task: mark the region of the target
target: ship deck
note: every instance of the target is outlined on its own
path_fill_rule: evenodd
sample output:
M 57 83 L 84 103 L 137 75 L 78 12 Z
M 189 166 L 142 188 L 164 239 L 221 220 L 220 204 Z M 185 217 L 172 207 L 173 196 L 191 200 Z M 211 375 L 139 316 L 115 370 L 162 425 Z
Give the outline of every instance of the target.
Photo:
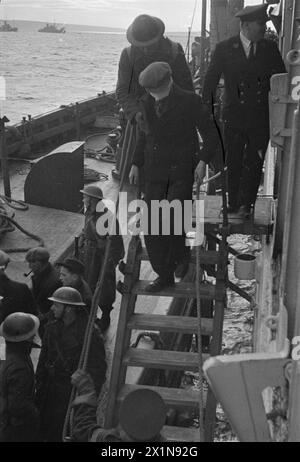
M 51 255 L 51 261 L 55 263 L 73 252 L 74 237 L 80 235 L 84 222 L 84 216 L 80 214 L 30 205 L 28 211 L 15 211 L 8 209 L 10 216 L 12 211 L 15 213 L 15 220 L 28 231 L 42 238 Z M 95 183 L 102 188 L 105 198 L 116 201 L 119 190 L 119 182 L 112 178 L 111 173 L 114 164 L 91 158 L 85 158 L 85 165 L 99 173 L 103 173 L 110 178 L 106 181 L 100 181 Z M 24 184 L 26 176 L 30 169 L 30 164 L 23 161 L 10 161 L 10 173 L 12 198 L 18 200 L 24 200 Z M 17 249 L 38 246 L 36 241 L 23 234 L 17 229 L 12 232 L 6 234 L 0 238 L 0 248 L 4 250 L 13 248 Z M 10 252 L 11 261 L 7 271 L 8 276 L 15 280 L 29 284 L 30 278 L 24 277 L 24 272 L 28 272 L 28 266 L 25 260 L 25 252 Z M 137 312 L 161 314 L 166 313 L 172 299 L 145 296 L 138 299 Z M 121 299 L 121 295 L 117 292 L 115 307 L 111 314 L 111 325 L 105 336 L 105 341 L 107 360 L 110 369 L 113 353 Z M 155 277 L 149 262 L 143 262 L 141 272 L 142 279 L 151 280 Z M 125 189 L 129 201 L 135 197 L 135 188 L 126 185 Z M 134 382 L 137 376 L 141 372 L 141 368 L 132 368 L 132 381 Z M 3 340 L 0 336 L 0 359 L 5 357 Z M 32 356 L 35 366 L 38 358 L 39 350 L 33 350 Z M 127 234 L 124 238 L 125 249 L 127 249 L 130 238 Z M 0 177 L 0 187 L 1 195 L 3 190 L 3 181 Z M 137 336 L 139 331 L 133 332 L 132 342 Z M 126 218 L 124 213 L 124 218 L 120 217 L 120 226 Z M 104 391 L 105 396 L 107 389 L 108 383 Z M 119 273 L 117 279 L 123 277 Z

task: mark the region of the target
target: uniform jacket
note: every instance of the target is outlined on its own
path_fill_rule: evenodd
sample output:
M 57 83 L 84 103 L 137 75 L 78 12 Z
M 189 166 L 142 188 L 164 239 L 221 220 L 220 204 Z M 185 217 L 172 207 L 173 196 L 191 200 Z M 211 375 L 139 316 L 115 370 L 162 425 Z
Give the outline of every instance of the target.
M 60 320 L 49 323 L 46 327 L 36 373 L 36 400 L 41 416 L 41 423 L 40 438 L 44 441 L 61 441 L 64 421 L 70 397 L 72 387 L 71 382 L 71 376 L 77 368 L 82 348 L 88 318 L 83 308 L 81 313 L 72 324 L 67 326 Z M 99 393 L 105 380 L 106 368 L 105 352 L 103 340 L 100 331 L 95 327 L 92 338 L 87 366 L 87 370 L 93 378 L 97 393 Z
M 85 278 L 93 293 L 94 292 L 99 276 L 103 261 L 106 247 L 108 240 L 108 235 L 100 235 L 97 231 L 97 220 L 104 214 L 100 213 L 93 213 L 87 212 L 85 216 L 84 241 L 84 254 Z M 104 288 L 100 302 L 100 306 L 102 304 L 111 305 L 115 299 L 115 267 L 124 256 L 125 253 L 123 239 L 121 235 L 119 235 L 119 225 L 117 220 L 116 227 L 116 234 L 111 236 L 111 242 L 109 259 L 105 277 L 106 281 L 104 284 Z
M 145 89 L 139 85 L 138 81 L 139 75 L 147 66 L 154 62 L 159 61 L 167 62 L 171 68 L 174 81 L 182 88 L 188 90 L 193 91 L 193 84 L 191 74 L 185 58 L 184 52 L 181 45 L 177 43 L 177 52 L 174 57 L 174 44 L 167 38 L 161 39 L 161 45 L 159 50 L 151 55 L 145 55 L 140 48 L 132 46 L 124 49 L 121 54 L 119 64 L 118 79 L 116 91 L 117 99 L 123 108 L 128 119 L 132 119 L 139 110 L 139 106 L 138 101 L 141 96 L 145 94 Z
M 48 380 L 66 382 L 71 386 L 70 378 L 77 368 L 83 344 L 88 318 L 86 312 L 83 311 L 76 319 L 73 323 L 67 326 L 60 320 L 53 321 L 46 326 L 41 352 L 39 359 L 36 373 L 37 389 L 37 394 Z M 100 331 L 95 327 L 93 334 L 87 369 L 91 375 L 97 388 L 98 393 L 105 379 L 106 367 L 105 352 L 103 340 Z
M 32 290 L 35 301 L 37 305 L 38 312 L 42 314 L 46 314 L 50 309 L 52 302 L 47 299 L 50 297 L 56 289 L 62 286 L 62 284 L 56 271 L 54 267 L 49 263 L 44 270 L 39 274 L 32 276 Z
M 264 127 L 268 128 L 269 124 L 269 116 L 268 95 L 270 88 L 270 78 L 274 74 L 287 72 L 277 46 L 274 41 L 264 39 L 257 43 L 256 53 L 254 59 L 250 61 L 246 57 L 240 37 L 237 36 L 217 44 L 215 51 L 205 78 L 203 93 L 204 102 L 211 106 L 214 99 L 217 86 L 222 75 L 223 75 L 225 83 L 225 96 L 223 104 L 223 120 L 235 128 L 249 128 Z
M 0 362 L 0 442 L 15 442 L 36 441 L 39 422 L 39 417 L 37 409 L 34 403 L 34 371 L 29 352 L 20 350 L 19 345 L 15 348 L 7 345 L 6 350 L 6 360 Z
M 144 166 L 145 180 L 155 182 L 169 179 L 174 180 L 189 178 L 193 178 L 194 170 L 200 159 L 209 162 L 216 153 L 219 146 L 219 136 L 207 107 L 203 105 L 201 97 L 192 92 L 183 90 L 174 84 L 167 100 L 165 109 L 160 118 L 156 116 L 154 98 L 146 94 L 141 101 L 143 117 L 146 122 L 144 127 L 139 131 L 137 143 L 133 158 L 133 164 L 139 167 Z M 203 141 L 204 148 L 200 153 L 197 132 L 198 127 Z
M 36 314 L 36 307 L 31 292 L 26 284 L 17 282 L 10 279 L 3 273 L 0 276 L 0 293 L 4 298 L 0 304 L 0 324 L 10 314 L 16 312 L 23 312 L 27 313 Z

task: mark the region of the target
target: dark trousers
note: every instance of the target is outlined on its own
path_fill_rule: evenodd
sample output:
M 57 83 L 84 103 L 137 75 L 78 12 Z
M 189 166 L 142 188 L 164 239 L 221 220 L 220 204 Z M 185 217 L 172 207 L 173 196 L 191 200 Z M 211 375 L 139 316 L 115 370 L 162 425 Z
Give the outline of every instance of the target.
M 224 135 L 227 159 L 226 158 L 227 167 L 229 206 L 236 207 L 243 205 L 249 206 L 255 203 L 259 187 L 264 160 L 269 140 L 269 129 L 266 127 L 251 129 L 238 129 L 225 125 Z
M 162 236 L 163 220 L 161 213 L 158 221 L 159 231 L 159 235 L 151 235 L 151 222 L 155 219 L 151 214 L 151 201 L 157 200 L 158 201 L 165 199 L 170 202 L 176 199 L 180 202 L 183 210 L 183 200 L 192 200 L 192 196 L 193 178 L 188 179 L 159 182 L 146 182 L 145 189 L 145 197 L 148 209 L 148 235 L 145 235 L 145 243 L 153 270 L 163 279 L 168 279 L 173 278 L 176 265 L 183 260 L 189 251 L 189 247 L 185 246 L 185 236 L 183 218 L 183 212 L 180 217 L 174 215 L 172 208 L 170 215 L 170 233 Z M 182 228 L 182 233 L 176 236 L 176 229 L 174 220 L 181 220 Z

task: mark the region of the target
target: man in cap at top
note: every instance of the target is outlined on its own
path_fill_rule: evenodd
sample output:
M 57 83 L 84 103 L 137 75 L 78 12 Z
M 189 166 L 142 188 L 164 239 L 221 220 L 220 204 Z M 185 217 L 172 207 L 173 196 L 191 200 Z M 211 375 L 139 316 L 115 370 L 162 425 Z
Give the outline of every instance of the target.
M 77 369 L 84 341 L 88 320 L 88 315 L 80 294 L 76 289 L 69 287 L 61 287 L 55 291 L 49 299 L 52 303 L 51 307 L 55 320 L 48 323 L 46 327 L 36 373 L 36 400 L 39 408 L 41 419 L 40 437 L 42 441 L 62 441 L 62 431 L 71 391 L 71 376 Z M 105 380 L 106 366 L 104 342 L 98 328 L 94 327 L 93 329 L 87 365 L 87 370 L 91 375 L 94 381 L 97 394 L 99 393 Z
M 110 429 L 103 429 L 97 423 L 96 413 L 97 407 L 97 398 L 93 382 L 89 374 L 81 370 L 77 370 L 72 376 L 72 382 L 76 389 L 78 394 L 73 403 L 74 414 L 73 431 L 74 441 L 83 442 L 87 441 L 94 442 L 160 442 L 166 441 L 160 432 L 166 421 L 166 407 L 164 402 L 160 395 L 155 391 L 144 388 L 132 391 L 121 401 L 119 412 L 119 421 L 117 427 Z
M 50 262 L 50 255 L 47 249 L 43 247 L 35 247 L 28 251 L 25 258 L 28 263 L 29 268 L 33 274 L 31 278 L 32 284 L 32 291 L 35 302 L 37 306 L 38 316 L 40 320 L 40 326 L 39 333 L 42 338 L 43 335 L 44 327 L 50 319 L 53 319 L 50 310 L 51 304 L 48 299 L 57 288 L 61 287 L 61 282 L 59 278 L 58 273 Z
M 122 162 L 126 162 L 124 158 L 127 152 L 129 152 L 128 163 L 126 167 L 130 167 L 133 151 L 135 146 L 136 134 L 136 123 L 140 122 L 141 112 L 139 101 L 140 97 L 145 93 L 145 89 L 139 83 L 138 79 L 141 72 L 150 64 L 156 61 L 163 61 L 168 63 L 171 67 L 175 83 L 184 89 L 193 91 L 193 85 L 191 73 L 185 58 L 184 52 L 181 45 L 164 36 L 165 26 L 161 19 L 145 14 L 136 17 L 127 30 L 127 39 L 130 45 L 122 51 L 119 62 L 118 78 L 116 91 L 117 99 L 124 111 L 128 122 L 126 130 L 127 136 L 131 141 L 130 145 L 123 144 L 124 151 L 126 147 L 126 152 L 122 152 Z
M 119 224 L 116 218 L 115 233 L 109 236 L 109 222 L 114 219 L 113 213 L 109 211 L 102 200 L 103 196 L 102 190 L 98 187 L 93 185 L 86 185 L 82 191 L 85 210 L 85 225 L 81 241 L 83 241 L 83 246 L 85 274 L 85 279 L 94 294 L 100 276 L 103 264 L 106 247 L 109 239 L 111 240 L 110 251 L 108 260 L 99 304 L 102 311 L 102 316 L 99 322 L 102 331 L 106 331 L 110 324 L 110 315 L 116 295 L 116 267 L 121 259 L 125 256 L 123 237 L 119 233 Z M 101 231 L 96 225 L 102 220 L 107 219 L 108 223 L 107 227 Z
M 39 321 L 37 317 L 28 313 L 17 312 L 8 315 L 0 327 L 0 336 L 4 336 L 6 347 L 6 359 L 0 362 L 0 442 L 33 442 L 37 441 L 39 422 L 39 416 L 38 411 L 34 403 L 34 391 L 35 385 L 33 364 L 31 360 L 30 353 L 33 346 L 33 341 L 39 326 Z
M 67 258 L 61 262 L 57 262 L 56 265 L 60 267 L 60 271 L 59 276 L 63 286 L 73 287 L 75 289 L 81 294 L 82 299 L 86 306 L 88 310 L 90 310 L 92 301 L 92 293 L 90 288 L 84 278 L 84 267 L 83 263 L 79 260 L 75 258 Z
M 255 203 L 261 177 L 265 154 L 269 141 L 269 116 L 268 95 L 270 88 L 270 78 L 274 74 L 287 72 L 275 41 L 265 40 L 266 24 L 269 19 L 267 13 L 268 5 L 247 6 L 235 15 L 240 19 L 240 34 L 222 42 L 217 45 L 205 78 L 203 93 L 204 102 L 213 110 L 216 89 L 222 74 L 225 82 L 225 95 L 223 111 L 224 133 L 227 156 L 228 178 L 229 214 L 237 214 L 242 218 L 249 219 L 251 212 L 251 208 Z
M 22 312 L 36 314 L 36 307 L 31 292 L 26 284 L 11 280 L 6 274 L 6 270 L 10 261 L 10 257 L 4 252 L 0 250 L 0 296 L 4 297 L 0 305 L 0 323 L 2 323 L 7 316 L 12 313 L 17 312 Z
M 141 100 L 143 122 L 139 133 L 130 173 L 130 182 L 135 185 L 139 182 L 140 170 L 143 166 L 145 177 L 145 198 L 150 212 L 152 201 L 168 201 L 179 200 L 183 209 L 185 200 L 192 200 L 192 190 L 195 175 L 197 181 L 202 181 L 206 171 L 206 165 L 220 148 L 218 133 L 208 110 L 202 103 L 201 97 L 192 92 L 183 90 L 173 82 L 171 66 L 164 62 L 156 62 L 151 64 L 140 74 L 139 83 L 148 92 Z M 153 269 L 158 274 L 158 278 L 148 286 L 147 290 L 153 292 L 160 291 L 163 287 L 174 284 L 174 272 L 176 264 L 180 264 L 176 271 L 176 276 L 183 277 L 188 268 L 189 256 L 189 250 L 185 245 L 185 233 L 176 236 L 174 220 L 179 219 L 183 230 L 183 216 L 176 217 L 176 213 L 170 224 L 170 235 L 151 235 L 149 225 L 149 233 L 145 237 L 145 242 Z M 199 129 L 203 142 L 203 148 L 200 153 L 197 130 Z M 160 229 L 158 233 L 162 234 L 160 217 Z M 154 218 L 150 216 L 148 223 Z

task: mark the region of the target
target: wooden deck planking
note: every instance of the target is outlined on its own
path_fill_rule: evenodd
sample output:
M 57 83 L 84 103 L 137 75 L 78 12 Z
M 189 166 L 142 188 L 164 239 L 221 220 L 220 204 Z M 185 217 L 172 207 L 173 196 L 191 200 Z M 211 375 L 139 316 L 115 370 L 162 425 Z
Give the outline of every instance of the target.
M 15 220 L 26 230 L 42 238 L 51 255 L 51 259 L 54 263 L 65 254 L 74 242 L 74 237 L 80 234 L 83 227 L 84 221 L 83 215 L 73 213 L 59 210 L 30 205 L 28 211 L 15 211 Z M 15 231 L 6 234 L 0 241 L 1 250 L 12 249 L 28 248 L 37 246 L 38 242 L 16 229 Z M 28 265 L 24 262 L 25 252 L 10 253 L 11 258 L 11 262 L 8 268 L 8 274 L 15 279 L 24 282 L 23 271 L 28 272 Z

